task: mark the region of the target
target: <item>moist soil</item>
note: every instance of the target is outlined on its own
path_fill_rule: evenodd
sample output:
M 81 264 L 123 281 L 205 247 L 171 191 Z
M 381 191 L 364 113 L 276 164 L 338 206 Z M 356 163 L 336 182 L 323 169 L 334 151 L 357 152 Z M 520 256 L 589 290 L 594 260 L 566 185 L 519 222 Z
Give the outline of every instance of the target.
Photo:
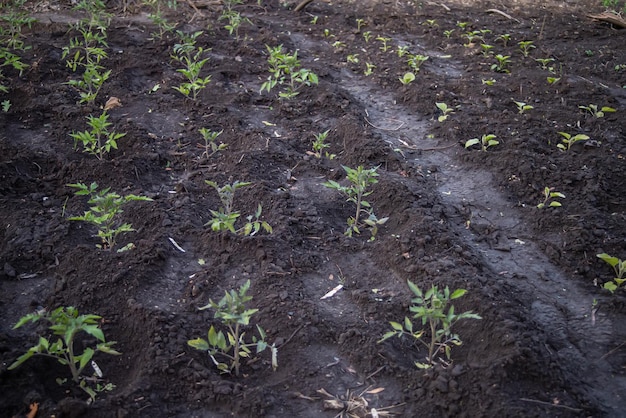
M 498 417 L 619 417 L 626 412 L 626 302 L 622 288 L 612 294 L 601 286 L 615 276 L 610 266 L 596 257 L 600 252 L 626 258 L 625 186 L 626 126 L 626 31 L 587 16 L 604 11 L 596 2 L 332 2 L 314 1 L 301 10 L 276 0 L 248 1 L 234 7 L 246 19 L 237 37 L 228 34 L 218 2 L 190 7 L 193 0 L 163 12 L 183 32 L 203 31 L 197 42 L 209 59 L 201 72 L 212 80 L 192 101 L 173 89 L 185 80 L 171 56 L 178 37 L 168 32 L 160 40 L 144 6 L 109 2 L 108 57 L 102 64 L 112 71 L 93 104 L 78 104 L 78 91 L 66 83 L 75 76 L 65 64 L 61 50 L 74 35 L 67 26 L 83 16 L 66 4 L 33 2 L 29 7 L 37 21 L 22 39 L 33 48 L 19 54 L 29 67 L 20 75 L 5 66 L 10 110 L 0 113 L 0 408 L 3 416 L 24 417 L 36 402 L 41 417 L 336 417 L 413 416 Z M 82 313 L 101 315 L 100 327 L 122 355 L 97 354 L 93 357 L 103 374 L 98 383 L 116 385 L 91 402 L 81 389 L 55 380 L 70 377 L 67 367 L 38 355 L 12 371 L 6 368 L 49 331 L 40 323 L 12 329 L 23 314 L 72 305 Z M 243 360 L 240 375 L 221 374 L 207 353 L 191 348 L 186 341 L 206 336 L 210 326 L 225 330 L 212 309 L 197 309 L 251 280 L 249 308 L 257 309 L 244 338 L 251 338 L 258 323 L 278 350 L 278 368 L 273 371 L 268 350 Z M 407 279 L 424 289 L 434 286 L 467 289 L 466 295 L 454 301 L 456 312 L 473 311 L 483 320 L 460 320 L 453 328 L 464 344 L 452 347 L 450 361 L 440 352 L 432 369 L 418 369 L 414 362 L 425 362 L 426 347 L 407 338 L 379 341 L 393 322 L 408 316 L 412 296 Z M 134 243 L 132 251 L 99 249 L 95 226 L 67 219 L 88 210 L 87 198 L 66 185 L 81 181 L 120 193 L 149 196 L 153 202 L 130 202 L 118 219 L 135 229 L 119 236 L 116 249 Z M 366 227 L 352 237 L 343 234 L 356 206 L 322 184 L 330 179 L 347 186 L 343 167 L 377 168 L 378 178 L 367 198 L 379 218 L 389 217 L 372 242 Z M 268 75 L 268 46 L 297 52 L 302 65 L 319 76 L 319 84 L 301 87 L 296 98 L 280 99 L 277 88 L 259 93 Z M 261 218 L 274 228 L 249 236 L 214 231 L 207 224 L 222 204 L 207 179 L 222 185 L 236 181 L 252 183 L 236 191 L 237 228 L 262 205 Z M 70 133 L 87 130 L 87 115 L 99 116 L 110 96 L 122 103 L 108 111 L 111 130 L 126 134 L 102 161 L 74 146 Z M 398 49 L 430 57 L 407 86 L 398 81 L 410 68 Z M 217 139 L 228 147 L 209 156 L 198 128 L 223 131 Z M 332 158 L 311 156 L 313 136 L 325 131 Z M 537 208 L 546 186 L 564 194 L 560 207 Z M 500 142 L 484 151 L 464 142 L 490 133 Z M 562 152 L 560 132 L 589 136 Z M 617 110 L 598 118 L 580 107 L 592 104 Z M 495 54 L 511 57 L 505 73 L 494 71 Z M 493 50 L 484 54 L 479 41 L 462 35 L 475 30 Z M 94 338 L 83 332 L 76 337 L 77 350 L 93 343 Z M 454 112 L 441 122 L 437 102 L 446 103 Z M 518 42 L 534 41 L 528 57 L 523 57 Z M 520 114 L 514 100 L 534 107 Z M 339 285 L 344 286 L 331 297 L 321 298 Z

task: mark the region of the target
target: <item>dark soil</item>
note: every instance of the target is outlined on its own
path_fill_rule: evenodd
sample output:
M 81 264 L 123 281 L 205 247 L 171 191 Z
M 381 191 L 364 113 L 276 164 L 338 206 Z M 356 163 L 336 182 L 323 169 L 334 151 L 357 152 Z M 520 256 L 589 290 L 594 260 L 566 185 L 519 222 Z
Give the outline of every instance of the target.
M 26 416 L 31 402 L 38 402 L 40 417 L 332 417 L 349 412 L 330 408 L 329 398 L 362 403 L 352 416 L 396 416 L 515 417 L 624 416 L 626 409 L 626 299 L 621 288 L 614 295 L 601 287 L 614 276 L 610 267 L 595 256 L 601 252 L 626 258 L 626 32 L 586 16 L 603 10 L 594 2 L 437 3 L 376 1 L 332 3 L 316 0 L 299 13 L 277 0 L 262 0 L 235 6 L 252 23 L 241 26 L 239 41 L 228 34 L 216 3 L 200 9 L 200 16 L 185 1 L 165 16 L 185 32 L 204 30 L 197 44 L 210 51 L 204 72 L 213 79 L 194 102 L 172 89 L 183 81 L 171 56 L 175 35 L 151 40 L 155 27 L 136 3 L 112 4 L 107 67 L 113 71 L 93 106 L 78 103 L 78 92 L 65 83 L 74 76 L 60 55 L 69 41 L 68 24 L 80 16 L 65 4 L 32 2 L 38 20 L 23 38 L 33 48 L 20 55 L 29 66 L 20 77 L 5 66 L 11 108 L 0 116 L 0 408 L 2 416 Z M 68 377 L 67 368 L 46 357 L 35 357 L 11 372 L 6 368 L 48 331 L 40 324 L 11 329 L 20 317 L 37 309 L 70 306 L 102 317 L 101 327 L 122 355 L 95 354 L 95 360 L 114 389 L 87 405 L 85 392 L 54 380 Z M 272 371 L 267 351 L 243 363 L 241 376 L 221 375 L 207 355 L 188 346 L 187 340 L 205 336 L 211 324 L 223 330 L 212 310 L 197 309 L 251 279 L 253 323 L 261 325 L 278 348 L 279 369 Z M 456 312 L 472 310 L 484 319 L 460 321 L 455 327 L 464 344 L 451 350 L 451 359 L 425 371 L 414 366 L 427 352 L 404 338 L 377 343 L 390 325 L 408 315 L 411 296 L 406 280 L 425 288 L 434 285 L 468 289 L 467 295 L 455 301 Z M 87 201 L 66 185 L 95 182 L 122 194 L 142 194 L 155 201 L 130 203 L 120 218 L 137 230 L 120 236 L 118 248 L 132 242 L 136 248 L 122 253 L 98 249 L 93 226 L 67 219 L 88 210 Z M 355 207 L 337 192 L 321 186 L 327 179 L 345 183 L 342 166 L 378 167 L 379 181 L 368 198 L 379 217 L 390 217 L 372 243 L 366 231 L 349 239 L 343 233 Z M 235 205 L 244 218 L 262 204 L 262 216 L 274 229 L 250 237 L 214 232 L 206 225 L 220 205 L 218 195 L 204 180 L 225 184 L 238 180 L 253 184 L 236 192 Z M 267 46 L 282 45 L 319 76 L 319 85 L 304 88 L 292 100 L 279 100 L 275 91 L 258 94 L 268 75 Z M 111 95 L 123 104 L 109 111 L 112 129 L 126 134 L 102 161 L 73 148 L 72 132 L 86 130 L 86 115 L 96 115 Z M 467 46 L 462 32 L 483 30 L 495 53 L 510 56 L 509 73 L 493 72 L 494 57 L 482 55 L 480 41 Z M 411 53 L 429 56 L 412 83 L 405 86 L 397 79 L 408 71 L 405 57 L 399 58 L 396 47 L 405 45 Z M 219 138 L 228 148 L 207 158 L 201 147 L 200 127 L 223 132 Z M 328 130 L 332 160 L 307 155 L 315 134 Z M 500 143 L 484 152 L 463 147 L 467 139 L 494 133 Z M 565 194 L 561 207 L 536 209 L 546 186 Z M 558 150 L 559 131 L 590 136 L 566 152 Z M 609 106 L 618 110 L 598 119 L 578 106 Z M 444 102 L 455 111 L 442 123 L 435 102 Z M 536 46 L 524 59 L 518 42 L 529 40 Z M 519 114 L 513 100 L 530 104 L 535 108 Z M 541 58 L 552 58 L 553 74 L 537 63 Z M 321 297 L 342 282 L 344 288 L 326 300 Z M 387 53 L 377 37 L 390 37 Z M 372 76 L 365 76 L 366 62 L 375 65 Z M 358 54 L 358 63 L 347 63 L 347 55 Z M 495 38 L 510 33 L 508 46 Z M 80 333 L 79 346 L 93 341 Z M 359 32 L 356 19 L 367 24 Z M 561 79 L 549 85 L 547 76 Z

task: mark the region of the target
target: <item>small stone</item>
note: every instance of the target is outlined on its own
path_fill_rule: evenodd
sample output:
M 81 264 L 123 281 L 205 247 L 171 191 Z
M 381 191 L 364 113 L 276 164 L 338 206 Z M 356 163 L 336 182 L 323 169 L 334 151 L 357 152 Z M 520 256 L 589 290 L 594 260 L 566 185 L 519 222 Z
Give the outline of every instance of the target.
M 12 278 L 15 278 L 17 275 L 16 271 L 9 263 L 5 262 L 3 269 L 5 275 Z

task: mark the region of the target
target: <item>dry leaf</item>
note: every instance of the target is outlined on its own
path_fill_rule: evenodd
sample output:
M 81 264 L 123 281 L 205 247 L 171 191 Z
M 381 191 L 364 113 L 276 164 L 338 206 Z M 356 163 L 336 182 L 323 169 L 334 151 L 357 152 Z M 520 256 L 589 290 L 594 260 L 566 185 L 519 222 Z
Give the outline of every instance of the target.
M 40 405 L 36 402 L 31 404 L 30 405 L 30 410 L 26 416 L 26 418 L 35 418 L 37 414 L 38 410 L 38 405 Z
M 120 99 L 116 97 L 112 96 L 107 101 L 104 107 L 104 110 L 107 111 L 114 108 L 123 106 L 122 105 Z
M 373 389 L 366 392 L 368 394 L 377 394 L 385 390 L 385 388 L 381 387 L 380 387 Z

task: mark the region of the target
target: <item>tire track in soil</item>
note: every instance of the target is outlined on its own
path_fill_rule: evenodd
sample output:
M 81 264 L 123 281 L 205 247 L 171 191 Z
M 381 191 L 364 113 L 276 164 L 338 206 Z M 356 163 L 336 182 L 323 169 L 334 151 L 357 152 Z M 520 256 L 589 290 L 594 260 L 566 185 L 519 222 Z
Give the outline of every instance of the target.
M 418 169 L 437 166 L 437 182 L 442 201 L 459 213 L 456 223 L 449 226 L 471 247 L 480 253 L 484 262 L 494 273 L 504 276 L 522 300 L 531 300 L 529 321 L 547 335 L 546 351 L 560 366 L 567 380 L 573 386 L 578 385 L 612 416 L 619 416 L 626 406 L 626 400 L 622 396 L 626 388 L 626 379 L 611 375 L 612 366 L 601 356 L 609 351 L 614 331 L 613 319 L 603 314 L 591 321 L 591 308 L 592 300 L 557 267 L 550 262 L 529 234 L 530 229 L 520 215 L 498 191 L 489 172 L 463 166 L 457 162 L 455 156 L 459 147 L 448 148 L 428 138 L 429 122 L 396 103 L 393 97 L 361 77 L 356 77 L 345 69 L 335 76 L 339 84 L 358 100 L 368 116 L 368 121 L 395 150 L 410 148 L 429 152 L 418 152 L 417 158 L 408 157 L 407 162 Z M 448 69 L 447 76 L 462 73 Z M 485 239 L 485 232 L 496 238 Z M 469 213 L 469 217 L 462 217 L 462 213 Z

